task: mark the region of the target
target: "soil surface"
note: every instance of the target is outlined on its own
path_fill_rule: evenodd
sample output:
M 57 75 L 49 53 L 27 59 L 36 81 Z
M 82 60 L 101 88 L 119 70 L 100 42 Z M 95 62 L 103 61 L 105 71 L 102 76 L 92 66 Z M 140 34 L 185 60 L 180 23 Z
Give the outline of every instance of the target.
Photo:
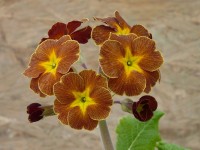
M 42 99 L 28 88 L 30 80 L 21 74 L 27 66 L 30 56 L 33 52 L 41 38 L 45 36 L 48 30 L 57 21 L 66 22 L 76 19 L 88 18 L 92 20 L 92 16 L 101 17 L 112 16 L 115 10 L 118 10 L 121 14 L 131 25 L 136 24 L 142 24 L 148 28 L 156 42 L 157 48 L 161 50 L 165 60 L 165 62 L 161 69 L 162 79 L 160 83 L 152 90 L 151 95 L 155 96 L 159 104 L 159 109 L 165 112 L 165 116 L 161 119 L 160 128 L 162 137 L 168 142 L 175 143 L 194 150 L 199 150 L 200 144 L 200 122 L 199 118 L 200 112 L 200 48 L 200 0 L 170 0 L 166 1 L 162 0 L 98 0 L 54 0 L 0 0 L 0 150 L 53 150 L 57 149 L 62 150 L 102 150 L 98 128 L 91 132 L 85 131 L 76 131 L 67 126 L 62 126 L 55 117 L 50 117 L 36 123 L 30 124 L 27 119 L 26 106 L 33 102 L 39 102 L 43 104 L 53 104 L 53 97 Z M 94 45 L 92 39 L 87 45 L 81 46 L 82 52 L 89 67 L 93 69 L 97 69 L 98 63 L 97 59 L 98 47 Z M 120 117 L 128 114 L 121 111 L 120 107 L 117 105 L 112 108 L 111 116 L 108 119 L 108 124 L 114 144 L 116 140 L 115 129 Z M 91 20 L 91 26 L 98 24 Z M 133 99 L 137 100 L 138 96 Z

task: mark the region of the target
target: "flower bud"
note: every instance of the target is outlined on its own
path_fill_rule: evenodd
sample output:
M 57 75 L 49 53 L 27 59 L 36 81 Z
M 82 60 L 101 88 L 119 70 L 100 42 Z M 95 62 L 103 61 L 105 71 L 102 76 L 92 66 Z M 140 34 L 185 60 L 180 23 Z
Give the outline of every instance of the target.
M 54 110 L 53 112 L 53 108 L 52 104 L 51 106 L 42 106 L 41 104 L 37 103 L 33 103 L 27 106 L 27 113 L 29 114 L 28 119 L 31 123 L 34 122 L 36 122 L 42 119 L 47 116 L 50 116 L 55 115 Z
M 138 102 L 134 102 L 132 106 L 132 112 L 136 119 L 137 118 L 139 120 L 144 122 L 149 120 L 151 119 L 153 115 L 153 110 L 154 112 L 157 108 L 157 102 L 154 97 L 147 95 L 142 97 L 141 97 Z
M 41 120 L 43 117 L 42 112 L 43 114 L 44 108 L 43 110 L 40 106 L 42 105 L 38 103 L 33 103 L 28 106 L 27 107 L 27 112 L 29 115 L 28 120 L 31 122 L 35 122 Z

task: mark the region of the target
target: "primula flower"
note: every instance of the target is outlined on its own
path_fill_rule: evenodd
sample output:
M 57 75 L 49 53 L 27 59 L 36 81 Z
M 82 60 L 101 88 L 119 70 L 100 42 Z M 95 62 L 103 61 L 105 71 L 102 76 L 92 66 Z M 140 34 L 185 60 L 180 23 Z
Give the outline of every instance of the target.
M 89 26 L 79 29 L 76 28 L 80 27 L 83 22 L 88 21 L 86 18 L 85 20 L 81 21 L 74 21 L 76 20 L 67 23 L 67 24 L 59 22 L 55 23 L 52 27 L 48 32 L 48 38 L 43 38 L 40 43 L 41 43 L 47 39 L 58 39 L 62 37 L 64 35 L 70 35 L 70 37 L 74 40 L 78 41 L 80 43 L 84 44 L 88 42 L 88 38 L 89 40 L 91 37 L 91 32 L 92 28 Z
M 54 92 L 57 99 L 55 100 L 54 105 L 54 110 L 57 115 L 59 120 L 64 124 L 76 129 L 81 129 L 83 128 L 89 130 L 93 130 L 97 125 L 99 120 L 104 120 L 109 115 L 110 111 L 110 107 L 112 104 L 112 98 L 110 93 L 107 87 L 107 82 L 106 78 L 96 74 L 95 71 L 89 70 L 82 70 L 79 74 L 75 73 L 69 73 L 63 76 L 59 82 L 54 85 Z
M 92 32 L 92 37 L 95 42 L 97 45 L 101 44 L 108 39 L 109 39 L 110 33 L 114 33 L 118 35 L 127 35 L 131 33 L 133 33 L 137 35 L 138 36 L 145 36 L 151 38 L 152 38 L 152 36 L 148 31 L 146 28 L 141 25 L 135 25 L 131 27 L 131 26 L 127 24 L 127 23 L 120 15 L 118 11 L 115 12 L 115 17 L 99 18 L 94 18 L 94 19 L 102 22 L 108 25 L 100 25 L 95 27 Z
M 159 51 L 156 50 L 155 43 L 154 41 L 146 37 L 142 36 L 143 37 L 138 37 L 134 34 L 130 34 L 125 36 L 118 36 L 111 33 L 110 40 L 105 41 L 100 50 L 100 64 L 104 73 L 109 77 L 108 85 L 111 90 L 117 94 L 121 95 L 125 94 L 129 96 L 138 95 L 144 91 L 148 93 L 153 85 L 154 86 L 157 81 L 161 77 L 158 70 L 162 63 L 163 63 L 163 59 Z
M 139 120 L 145 122 L 143 121 L 147 121 L 151 119 L 153 115 L 153 110 L 154 112 L 157 108 L 157 102 L 154 97 L 147 95 L 142 97 L 141 97 L 138 102 L 134 102 L 132 106 L 132 111 L 134 116 Z
M 79 46 L 78 42 L 70 39 L 70 36 L 64 36 L 57 40 L 49 39 L 43 42 L 37 47 L 35 52 L 32 56 L 29 64 L 29 68 L 25 70 L 24 75 L 28 76 L 28 77 L 32 78 L 30 86 L 32 90 L 39 94 L 43 97 L 46 95 L 53 95 L 53 85 L 58 81 L 62 75 L 67 73 L 69 70 L 72 64 L 78 60 L 79 56 Z
M 28 119 L 32 124 L 32 122 L 36 122 L 44 118 L 45 117 L 55 115 L 55 114 L 53 110 L 53 106 L 52 105 L 50 106 L 42 106 L 41 104 L 37 103 L 33 103 L 27 106 L 27 112 L 29 115 Z

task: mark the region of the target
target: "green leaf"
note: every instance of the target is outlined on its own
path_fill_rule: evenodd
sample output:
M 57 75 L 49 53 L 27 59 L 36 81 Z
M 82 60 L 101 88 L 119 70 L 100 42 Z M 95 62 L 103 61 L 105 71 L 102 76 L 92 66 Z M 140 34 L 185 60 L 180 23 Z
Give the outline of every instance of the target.
M 155 111 L 152 119 L 146 122 L 141 122 L 131 116 L 127 116 L 122 118 L 116 129 L 117 136 L 117 140 L 116 149 L 119 150 L 154 150 L 156 143 L 157 142 L 161 140 L 160 135 L 158 129 L 158 122 L 160 118 L 164 115 L 164 113 L 159 111 Z
M 171 144 L 163 142 L 159 142 L 157 146 L 158 150 L 190 150 L 185 148 L 184 148 L 174 144 Z

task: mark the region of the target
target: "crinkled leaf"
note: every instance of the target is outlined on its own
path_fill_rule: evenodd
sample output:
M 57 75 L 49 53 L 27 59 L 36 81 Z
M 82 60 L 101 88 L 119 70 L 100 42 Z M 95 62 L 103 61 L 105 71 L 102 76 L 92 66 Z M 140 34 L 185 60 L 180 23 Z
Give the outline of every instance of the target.
M 171 144 L 163 142 L 159 142 L 157 146 L 158 150 L 190 150 L 185 148 L 184 148 L 174 144 Z
M 146 122 L 141 122 L 131 116 L 127 116 L 122 118 L 116 129 L 117 136 L 117 140 L 116 149 L 119 150 L 154 150 L 156 143 L 157 142 L 161 140 L 160 135 L 158 129 L 158 122 L 160 118 L 164 115 L 164 113 L 159 111 L 155 111 L 152 119 Z

